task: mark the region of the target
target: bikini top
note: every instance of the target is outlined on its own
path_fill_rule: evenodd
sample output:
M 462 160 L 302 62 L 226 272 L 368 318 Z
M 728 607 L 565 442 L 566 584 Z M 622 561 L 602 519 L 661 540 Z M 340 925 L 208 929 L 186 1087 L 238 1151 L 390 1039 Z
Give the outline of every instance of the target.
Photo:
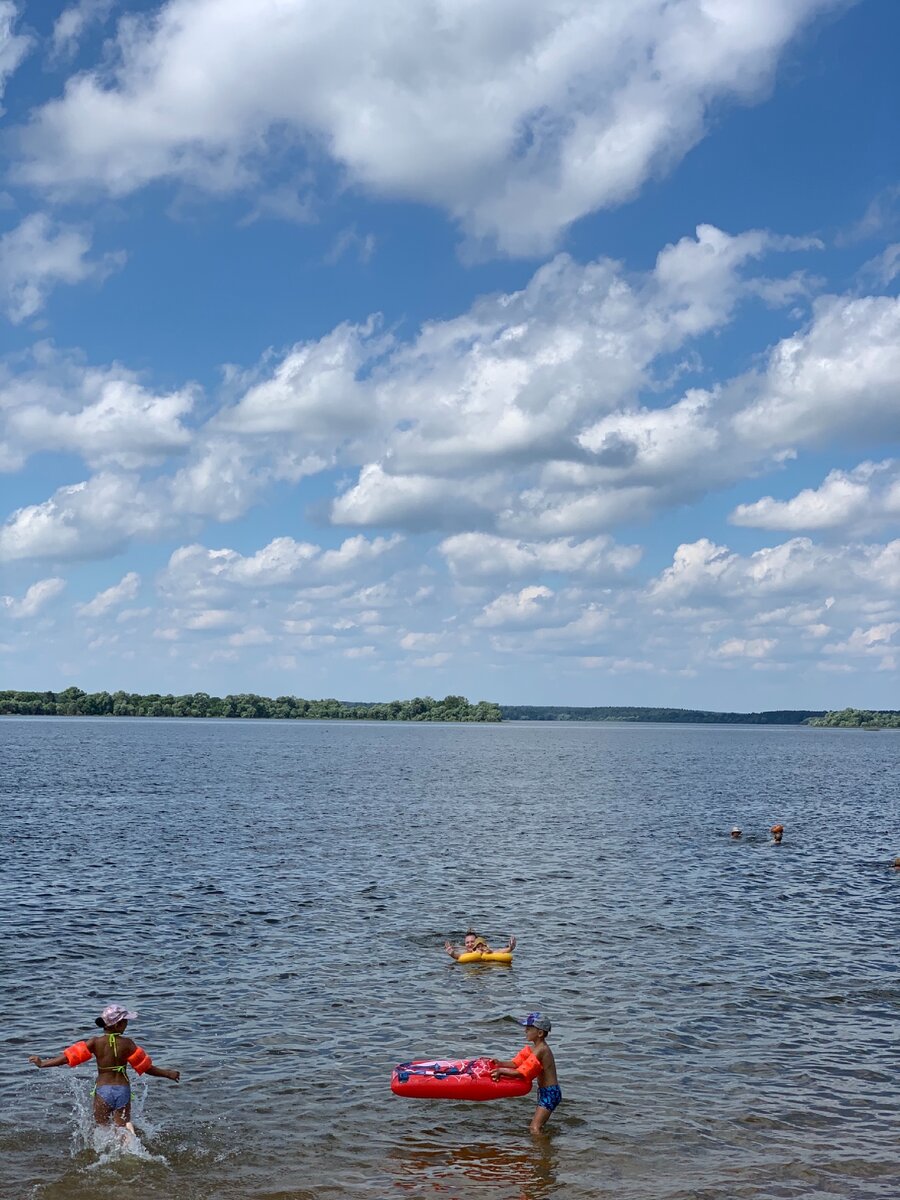
M 98 1065 L 99 1070 L 119 1072 L 125 1075 L 127 1072 L 127 1064 L 116 1065 L 109 1067 L 102 1067 Z M 108 1043 L 114 1054 L 117 1058 L 117 1035 L 114 1033 L 108 1033 Z

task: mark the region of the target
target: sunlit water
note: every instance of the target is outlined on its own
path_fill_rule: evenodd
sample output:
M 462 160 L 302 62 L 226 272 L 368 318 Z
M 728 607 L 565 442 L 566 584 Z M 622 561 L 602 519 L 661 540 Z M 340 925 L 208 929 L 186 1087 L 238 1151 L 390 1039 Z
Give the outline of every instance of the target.
M 1 721 L 3 966 L 0 1193 L 21 1200 L 145 1200 L 151 1198 L 306 1200 L 437 1197 L 441 1200 L 731 1200 L 791 1197 L 898 1198 L 900 1077 L 896 1055 L 900 876 L 886 865 L 900 850 L 900 735 L 831 730 L 589 725 L 451 726 L 311 723 L 5 719 Z M 402 1100 L 388 1091 L 392 1064 L 419 1056 L 514 1055 L 523 1038 L 510 1016 L 538 1008 L 548 1011 L 565 1101 L 538 1142 L 527 1134 L 533 1099 L 478 1104 Z M 93 1031 L 93 1016 L 112 999 L 137 1008 L 141 1018 L 129 1029 L 161 1065 L 181 1068 L 180 1086 L 158 1078 L 135 1082 L 136 1140 L 90 1127 L 91 1068 L 35 1071 L 26 1055 L 50 1055 Z M 512 968 L 453 965 L 439 948 L 470 921 L 498 942 L 514 931 L 521 943 Z M 776 819 L 787 827 L 783 846 L 769 846 L 766 831 Z M 726 832 L 736 820 L 746 832 L 738 844 Z

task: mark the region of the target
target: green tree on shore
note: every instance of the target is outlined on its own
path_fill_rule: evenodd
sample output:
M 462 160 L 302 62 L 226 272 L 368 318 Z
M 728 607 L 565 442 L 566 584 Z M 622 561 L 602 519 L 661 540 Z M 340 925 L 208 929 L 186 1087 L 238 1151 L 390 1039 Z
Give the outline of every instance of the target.
M 862 710 L 851 708 L 842 710 L 830 711 L 819 717 L 810 719 L 807 724 L 818 727 L 828 727 L 882 729 L 900 728 L 900 710 Z
M 482 701 L 472 705 L 464 696 L 450 695 L 439 701 L 427 696 L 381 703 L 346 703 L 333 698 L 314 700 L 282 695 L 274 699 L 250 693 L 217 697 L 203 692 L 183 695 L 135 694 L 118 691 L 112 694 L 105 691 L 90 694 L 71 686 L 60 693 L 50 692 L 0 691 L 0 715 L 77 716 L 256 719 L 319 719 L 407 721 L 497 722 L 501 720 L 500 708 L 492 702 Z

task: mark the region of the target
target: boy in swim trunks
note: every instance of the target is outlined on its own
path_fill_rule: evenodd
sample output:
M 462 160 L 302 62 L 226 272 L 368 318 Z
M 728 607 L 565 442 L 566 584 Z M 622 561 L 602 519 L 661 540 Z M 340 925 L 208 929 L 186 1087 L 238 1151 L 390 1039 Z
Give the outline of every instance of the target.
M 539 1091 L 537 1107 L 530 1125 L 530 1132 L 534 1135 L 539 1134 L 562 1099 L 553 1053 L 545 1040 L 552 1027 L 550 1019 L 543 1014 L 535 1012 L 529 1014 L 518 1023 L 525 1026 L 526 1037 L 532 1045 L 533 1051 L 541 1066 L 541 1071 L 537 1078 Z M 498 1061 L 492 1071 L 492 1078 L 496 1080 L 505 1076 L 514 1077 L 520 1074 L 512 1061 Z
M 29 1061 L 39 1068 L 76 1065 L 92 1056 L 96 1058 L 98 1073 L 93 1093 L 94 1099 L 93 1112 L 96 1123 L 130 1128 L 131 1104 L 131 1092 L 127 1074 L 127 1065 L 131 1065 L 139 1073 L 179 1081 L 180 1071 L 153 1066 L 149 1057 L 129 1038 L 123 1036 L 129 1020 L 134 1020 L 138 1014 L 116 1004 L 106 1007 L 95 1023 L 104 1033 L 76 1044 L 54 1058 L 44 1059 L 35 1055 L 29 1057 Z
M 493 953 L 492 949 L 485 939 L 470 929 L 465 935 L 463 947 L 456 947 L 449 941 L 445 942 L 444 948 L 446 953 L 456 960 L 464 953 L 471 953 L 477 951 L 484 953 Z M 516 948 L 516 940 L 515 936 L 510 936 L 507 946 L 503 948 L 505 952 L 511 953 Z

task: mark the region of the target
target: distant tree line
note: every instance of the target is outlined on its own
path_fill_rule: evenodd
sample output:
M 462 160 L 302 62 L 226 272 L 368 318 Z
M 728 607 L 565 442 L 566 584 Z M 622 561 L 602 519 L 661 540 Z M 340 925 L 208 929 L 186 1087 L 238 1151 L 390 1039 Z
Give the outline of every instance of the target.
M 217 697 L 202 692 L 184 695 L 127 693 L 123 691 L 87 693 L 75 686 L 59 692 L 0 691 L 0 715 L 96 716 L 264 719 L 326 719 L 408 721 L 491 722 L 524 720 L 545 721 L 596 721 L 722 724 L 797 725 L 805 723 L 816 727 L 900 728 L 900 711 L 845 709 L 840 711 L 778 710 L 748 713 L 626 706 L 584 707 L 548 706 L 500 706 L 487 700 L 472 704 L 464 696 L 448 695 L 440 701 L 428 696 L 382 703 L 341 701 L 336 699 L 308 700 L 293 696 L 265 697 L 250 693 Z
M 472 705 L 464 696 L 450 695 L 441 700 L 425 697 L 379 703 L 350 703 L 334 699 L 308 700 L 291 696 L 280 696 L 274 699 L 253 694 L 244 694 L 215 697 L 202 692 L 183 695 L 137 694 L 120 691 L 87 693 L 74 686 L 59 692 L 0 691 L 0 715 L 98 716 L 262 719 L 270 718 L 414 721 L 499 722 L 502 714 L 496 704 L 484 700 Z
M 822 710 L 777 710 L 754 713 L 724 712 L 670 708 L 636 707 L 570 707 L 548 706 L 513 706 L 503 705 L 500 710 L 504 720 L 652 722 L 659 723 L 743 724 L 784 725 L 800 725 L 810 718 L 823 716 Z
M 862 710 L 850 708 L 838 711 L 830 711 L 809 721 L 810 725 L 818 727 L 839 727 L 873 729 L 881 729 L 900 728 L 900 710 Z

